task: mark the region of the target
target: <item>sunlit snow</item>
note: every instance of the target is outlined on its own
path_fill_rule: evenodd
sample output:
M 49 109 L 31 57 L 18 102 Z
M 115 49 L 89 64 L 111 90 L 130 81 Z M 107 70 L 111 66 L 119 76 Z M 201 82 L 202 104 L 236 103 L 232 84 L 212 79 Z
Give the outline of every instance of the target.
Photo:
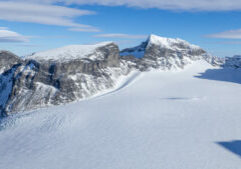
M 197 61 L 183 70 L 177 71 L 161 71 L 155 70 L 148 72 L 142 73 L 134 78 L 130 78 L 120 86 L 118 90 L 87 100 L 65 105 L 43 109 L 37 111 L 21 113 L 17 115 L 13 115 L 2 120 L 0 126 L 0 169 L 7 169 L 132 169 L 239 169 L 241 165 L 240 155 L 229 150 L 227 142 L 241 140 L 241 112 L 240 96 L 241 86 L 238 76 L 231 78 L 234 72 L 240 75 L 241 71 L 237 69 L 232 69 L 232 73 L 223 69 L 214 67 L 203 61 Z M 227 79 L 221 75 L 226 72 Z

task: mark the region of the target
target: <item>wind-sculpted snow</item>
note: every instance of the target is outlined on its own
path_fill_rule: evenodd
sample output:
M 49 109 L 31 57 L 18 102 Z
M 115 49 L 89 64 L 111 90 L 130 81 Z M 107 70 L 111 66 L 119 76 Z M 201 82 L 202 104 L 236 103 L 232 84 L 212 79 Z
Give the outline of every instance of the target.
M 126 86 L 114 92 L 87 100 L 19 114 L 9 116 L 1 120 L 0 127 L 0 169 L 7 169 L 239 169 L 241 165 L 240 154 L 241 123 L 240 102 L 241 84 L 203 79 L 194 77 L 210 69 L 222 69 L 211 65 L 204 61 L 198 61 L 187 66 L 182 71 L 170 71 L 152 70 L 148 72 L 142 72 L 138 78 L 127 86 L 123 83 L 118 86 Z M 128 78 L 127 81 L 133 78 Z

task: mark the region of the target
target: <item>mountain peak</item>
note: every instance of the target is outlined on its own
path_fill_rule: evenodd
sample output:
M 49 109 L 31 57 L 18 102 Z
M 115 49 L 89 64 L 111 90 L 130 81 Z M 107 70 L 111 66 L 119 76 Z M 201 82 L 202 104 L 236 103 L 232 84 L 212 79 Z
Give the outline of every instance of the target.
M 148 41 L 163 40 L 169 39 L 170 38 L 160 36 L 155 34 L 150 34 L 148 38 Z
M 159 36 L 154 34 L 150 34 L 147 40 L 148 45 L 153 45 L 151 44 L 157 45 L 161 47 L 168 48 L 179 47 L 181 46 L 187 48 L 193 48 L 197 49 L 198 47 L 200 50 L 200 47 L 196 45 L 191 44 L 188 42 L 184 40 L 177 38 L 170 38 Z
M 184 40 L 177 38 L 170 38 L 159 36 L 154 34 L 150 34 L 146 41 L 141 43 L 141 45 L 132 48 L 128 48 L 121 51 L 121 56 L 128 55 L 132 55 L 136 57 L 141 58 L 145 56 L 143 55 L 147 55 L 147 51 L 153 51 L 153 46 L 156 50 L 162 51 L 163 53 L 164 50 L 168 51 L 169 49 L 169 54 L 170 54 L 170 51 L 172 51 L 172 53 L 186 53 L 185 56 L 189 53 L 189 54 L 192 53 L 193 55 L 197 55 L 205 52 L 202 48 L 196 45 L 191 44 L 188 42 Z M 157 54 L 158 57 L 161 54 Z M 162 54 L 163 57 L 166 54 Z M 196 54 L 195 51 L 198 51 Z M 168 55 L 169 56 L 171 56 L 172 55 Z

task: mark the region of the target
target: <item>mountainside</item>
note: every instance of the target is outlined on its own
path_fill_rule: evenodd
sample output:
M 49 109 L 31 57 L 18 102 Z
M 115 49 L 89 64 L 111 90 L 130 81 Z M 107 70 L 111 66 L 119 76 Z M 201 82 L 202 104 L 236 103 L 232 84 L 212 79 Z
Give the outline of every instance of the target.
M 0 103 L 1 113 L 3 114 L 33 109 L 49 105 L 57 105 L 62 103 L 66 103 L 80 99 L 87 98 L 107 89 L 114 87 L 118 80 L 122 75 L 126 75 L 128 71 L 125 65 L 119 61 L 119 47 L 112 43 L 104 44 L 103 43 L 92 46 L 88 45 L 88 50 L 83 47 L 78 49 L 80 57 L 77 55 L 72 57 L 68 55 L 63 59 L 58 55 L 54 58 L 50 55 L 42 53 L 37 53 L 31 56 L 27 56 L 24 60 L 17 57 L 15 65 L 7 65 L 7 67 L 11 67 L 3 72 L 1 76 L 1 90 L 0 97 L 3 98 Z M 15 56 L 5 52 L 4 56 L 15 59 Z M 65 55 L 67 51 L 63 48 L 62 54 Z M 4 62 L 4 57 L 1 57 L 2 62 Z M 83 53 L 80 51 L 84 50 Z M 61 53 L 58 49 L 57 51 Z
M 155 35 L 150 35 L 146 42 L 144 42 L 140 45 L 136 47 L 122 50 L 120 54 L 122 56 L 133 56 L 141 59 L 137 60 L 136 65 L 138 68 L 145 70 L 151 67 L 153 68 L 166 70 L 182 68 L 187 65 L 194 61 L 201 60 L 205 60 L 209 63 L 213 65 L 219 65 L 223 62 L 218 58 L 212 56 L 198 46 L 190 44 L 184 40 L 178 39 L 166 38 Z
M 73 45 L 51 50 L 31 54 L 22 59 L 9 52 L 3 51 L 0 54 L 0 64 L 1 68 L 0 85 L 0 111 L 2 115 L 5 115 L 16 112 L 30 110 L 51 105 L 57 105 L 91 97 L 98 94 L 103 93 L 116 88 L 122 79 L 128 79 L 132 72 L 138 72 L 147 71 L 152 69 L 171 70 L 183 69 L 187 65 L 199 60 L 203 60 L 214 66 L 221 66 L 228 65 L 236 67 L 236 63 L 237 59 L 221 59 L 210 55 L 202 49 L 183 40 L 177 39 L 165 38 L 154 35 L 150 35 L 147 40 L 137 47 L 125 49 L 120 52 L 118 46 L 111 42 L 105 42 L 93 45 Z

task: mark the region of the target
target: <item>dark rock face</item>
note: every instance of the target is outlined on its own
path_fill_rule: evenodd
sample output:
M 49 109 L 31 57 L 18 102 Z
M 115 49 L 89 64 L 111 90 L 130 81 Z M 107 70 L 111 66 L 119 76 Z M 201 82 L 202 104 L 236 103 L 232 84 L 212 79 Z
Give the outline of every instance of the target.
M 10 99 L 12 91 L 12 89 L 14 85 L 14 80 L 15 72 L 22 63 L 22 61 L 19 57 L 15 55 L 10 52 L 6 51 L 1 51 L 0 54 L 0 115 L 4 115 L 5 113 L 5 108 L 9 99 Z
M 12 69 L 12 66 L 20 62 L 22 60 L 19 57 L 10 52 L 6 51 L 0 51 L 0 73 L 4 72 L 10 69 L 11 67 Z
M 156 44 L 149 44 L 147 48 L 146 49 L 143 61 L 147 63 L 150 67 L 157 68 L 171 69 L 172 68 L 182 68 L 192 60 L 196 60 L 200 59 L 201 56 L 207 53 L 203 50 L 198 48 L 196 49 L 191 49 L 187 46 L 184 45 L 180 43 L 181 44 L 175 44 L 175 47 L 173 46 L 170 48 L 161 47 Z
M 1 97 L 0 107 L 1 115 L 6 114 L 33 109 L 50 105 L 56 105 L 73 101 L 92 96 L 100 91 L 111 88 L 115 85 L 116 79 L 115 81 L 116 76 L 120 76 L 125 74 L 128 72 L 123 63 L 120 62 L 119 57 L 119 48 L 114 44 L 109 44 L 95 50 L 104 57 L 93 60 L 87 58 L 89 57 L 70 60 L 64 62 L 60 61 L 42 60 L 38 61 L 29 59 L 24 60 L 8 52 L 0 53 L 0 59 L 1 69 L 3 72 L 0 77 L 0 99 Z M 96 55 L 96 53 L 92 53 L 89 55 Z

